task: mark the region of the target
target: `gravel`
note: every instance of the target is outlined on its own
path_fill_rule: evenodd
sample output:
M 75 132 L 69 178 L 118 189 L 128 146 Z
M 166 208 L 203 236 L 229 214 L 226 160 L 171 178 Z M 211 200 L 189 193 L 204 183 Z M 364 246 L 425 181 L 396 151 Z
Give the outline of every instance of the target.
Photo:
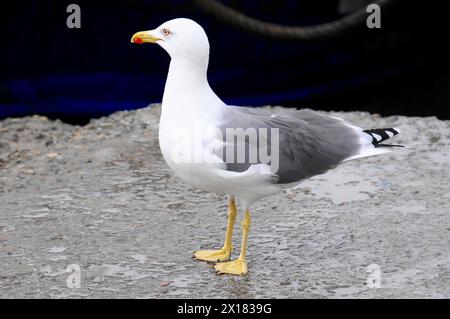
M 253 220 L 249 246 L 249 273 L 247 277 L 217 276 L 210 264 L 190 259 L 194 250 L 221 247 L 226 225 L 226 201 L 224 196 L 207 193 L 193 189 L 175 177 L 163 162 L 158 145 L 157 134 L 160 106 L 154 105 L 140 110 L 121 112 L 95 120 L 84 126 L 73 126 L 39 116 L 0 120 L 0 298 L 271 298 L 450 298 L 450 121 L 427 118 L 396 116 L 384 118 L 363 112 L 332 113 L 364 128 L 394 126 L 403 129 L 395 141 L 410 146 L 386 155 L 350 162 L 324 175 L 315 177 L 292 189 L 258 202 L 253 209 Z M 239 254 L 241 230 L 237 223 L 234 255 Z M 79 289 L 69 284 L 80 273 Z M 378 272 L 381 280 L 380 285 L 369 282 Z

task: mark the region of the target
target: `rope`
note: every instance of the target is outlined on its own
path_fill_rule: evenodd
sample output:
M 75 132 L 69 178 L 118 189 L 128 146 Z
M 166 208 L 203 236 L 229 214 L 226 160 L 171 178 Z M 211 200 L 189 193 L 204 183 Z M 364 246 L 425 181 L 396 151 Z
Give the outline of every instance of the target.
M 195 5 L 207 13 L 228 24 L 244 31 L 256 34 L 261 36 L 285 40 L 307 41 L 318 40 L 322 40 L 343 35 L 359 27 L 364 26 L 368 14 L 365 8 L 361 9 L 342 18 L 334 21 L 312 26 L 287 26 L 263 21 L 253 18 L 227 6 L 216 0 L 192 0 Z M 397 0 L 379 0 L 373 2 L 383 9 Z

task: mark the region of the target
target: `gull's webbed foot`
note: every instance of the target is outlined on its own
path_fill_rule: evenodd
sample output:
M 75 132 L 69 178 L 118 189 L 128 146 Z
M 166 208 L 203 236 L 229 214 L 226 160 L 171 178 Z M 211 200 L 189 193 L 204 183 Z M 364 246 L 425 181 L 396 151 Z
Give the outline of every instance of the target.
M 215 268 L 218 274 L 223 274 L 242 275 L 246 275 L 248 271 L 247 268 L 247 263 L 245 259 L 240 258 L 229 262 L 219 263 L 215 264 Z
M 203 250 L 195 251 L 194 254 L 194 258 L 198 260 L 213 262 L 220 262 L 229 260 L 231 254 L 232 248 L 223 247 L 222 249 L 216 250 Z

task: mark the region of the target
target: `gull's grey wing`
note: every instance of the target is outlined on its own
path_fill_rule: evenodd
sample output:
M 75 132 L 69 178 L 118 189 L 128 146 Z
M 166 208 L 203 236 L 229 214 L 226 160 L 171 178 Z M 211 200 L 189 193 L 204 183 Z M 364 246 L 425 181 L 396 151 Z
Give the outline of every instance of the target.
M 226 129 L 242 128 L 244 130 L 251 128 L 258 130 L 264 128 L 269 131 L 277 127 L 279 134 L 279 147 L 278 170 L 272 171 L 279 177 L 278 183 L 285 184 L 300 181 L 315 175 L 323 173 L 335 167 L 344 160 L 356 154 L 360 148 L 358 135 L 354 129 L 339 119 L 321 114 L 310 110 L 298 110 L 279 113 L 272 113 L 266 109 L 262 109 L 228 106 L 219 126 L 224 137 Z M 258 134 L 258 143 L 253 143 L 246 138 L 245 142 L 246 156 L 245 161 L 237 163 L 236 158 L 230 159 L 225 156 L 225 150 L 221 155 L 226 164 L 227 170 L 241 172 L 247 170 L 254 161 L 249 161 L 248 155 L 251 148 L 259 149 L 261 145 L 261 140 Z M 268 133 L 267 144 L 269 149 L 276 144 Z M 235 152 L 238 146 L 233 144 Z M 258 155 L 258 163 L 262 162 Z

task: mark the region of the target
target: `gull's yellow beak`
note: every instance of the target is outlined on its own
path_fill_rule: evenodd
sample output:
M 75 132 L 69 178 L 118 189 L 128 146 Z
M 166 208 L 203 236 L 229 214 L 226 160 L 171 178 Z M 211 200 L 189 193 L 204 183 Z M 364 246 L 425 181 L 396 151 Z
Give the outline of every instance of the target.
M 146 43 L 155 43 L 159 40 L 163 40 L 150 34 L 149 31 L 142 31 L 134 34 L 131 39 L 131 43 L 141 44 Z

